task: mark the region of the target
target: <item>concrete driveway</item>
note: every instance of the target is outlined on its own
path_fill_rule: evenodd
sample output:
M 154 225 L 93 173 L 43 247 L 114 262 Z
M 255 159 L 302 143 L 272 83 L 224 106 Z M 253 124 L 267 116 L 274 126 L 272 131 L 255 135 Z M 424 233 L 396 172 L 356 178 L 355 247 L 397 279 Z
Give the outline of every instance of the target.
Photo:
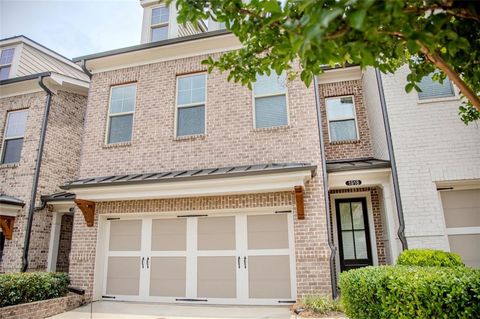
M 223 306 L 201 305 L 179 305 L 152 303 L 100 301 L 92 304 L 88 304 L 68 312 L 51 317 L 57 319 L 122 319 L 126 318 L 137 319 L 174 319 L 201 318 L 224 319 L 235 319 L 239 318 L 246 319 L 262 318 L 287 319 L 294 318 L 290 313 L 289 306 L 277 306 L 273 307 L 261 306 Z

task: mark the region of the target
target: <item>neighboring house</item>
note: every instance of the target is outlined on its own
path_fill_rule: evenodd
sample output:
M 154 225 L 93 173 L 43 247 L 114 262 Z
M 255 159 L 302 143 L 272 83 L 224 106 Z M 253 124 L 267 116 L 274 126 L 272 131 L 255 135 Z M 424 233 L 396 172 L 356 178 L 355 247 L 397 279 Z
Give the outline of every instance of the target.
M 89 84 L 89 79 L 78 66 L 66 58 L 24 36 L 0 40 L 0 227 L 0 272 L 16 272 L 22 269 L 31 271 L 48 269 L 53 270 L 68 271 L 68 258 L 73 217 L 69 209 L 56 204 L 45 206 L 44 198 L 50 198 L 52 193 L 60 192 L 59 187 L 65 180 L 77 177 L 83 126 L 83 121 Z M 27 229 L 31 229 L 30 234 L 29 245 L 25 245 Z

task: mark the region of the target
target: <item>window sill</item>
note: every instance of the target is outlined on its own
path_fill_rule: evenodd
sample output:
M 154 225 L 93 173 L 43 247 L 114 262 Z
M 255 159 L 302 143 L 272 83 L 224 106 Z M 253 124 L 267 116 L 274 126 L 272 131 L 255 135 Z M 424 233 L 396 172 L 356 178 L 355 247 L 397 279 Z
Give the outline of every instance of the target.
M 360 143 L 360 140 L 343 140 L 341 141 L 330 141 L 329 144 L 331 145 L 335 145 L 352 144 L 356 144 Z
M 9 163 L 7 164 L 0 164 L 0 169 L 16 168 L 17 167 L 21 164 L 17 163 Z
M 289 125 L 283 125 L 281 126 L 270 127 L 264 128 L 254 128 L 253 131 L 256 132 L 269 132 L 284 131 L 289 129 L 293 126 Z
M 122 143 L 105 144 L 104 144 L 102 148 L 105 149 L 116 148 L 123 147 L 127 147 L 132 145 L 132 142 L 120 142 Z
M 417 103 L 420 104 L 426 104 L 442 102 L 455 101 L 460 101 L 460 97 L 456 95 L 455 96 L 443 97 L 434 98 L 422 99 L 418 99 Z
M 195 134 L 197 135 L 192 135 L 178 136 L 174 137 L 173 141 L 189 141 L 198 140 L 202 140 L 206 139 L 207 134 Z

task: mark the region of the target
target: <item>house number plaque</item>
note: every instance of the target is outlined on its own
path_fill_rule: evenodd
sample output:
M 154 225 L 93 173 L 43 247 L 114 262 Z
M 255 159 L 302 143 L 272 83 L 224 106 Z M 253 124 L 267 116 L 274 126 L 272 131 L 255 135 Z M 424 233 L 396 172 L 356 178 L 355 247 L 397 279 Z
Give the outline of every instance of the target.
M 362 184 L 362 181 L 360 180 L 348 180 L 344 183 L 348 186 L 358 186 Z

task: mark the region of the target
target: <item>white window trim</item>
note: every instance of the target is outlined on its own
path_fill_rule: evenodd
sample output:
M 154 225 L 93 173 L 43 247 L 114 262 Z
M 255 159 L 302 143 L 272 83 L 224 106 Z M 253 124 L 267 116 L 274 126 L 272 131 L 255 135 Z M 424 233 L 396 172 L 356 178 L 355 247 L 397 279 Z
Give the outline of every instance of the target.
M 134 136 L 135 114 L 136 105 L 137 89 L 137 83 L 127 83 L 129 84 L 112 85 L 110 88 L 110 93 L 108 106 L 107 113 L 107 122 L 105 136 L 105 146 L 113 145 L 117 145 L 126 144 L 132 143 Z M 135 86 L 135 90 L 134 107 L 133 111 L 125 112 L 114 113 L 110 113 L 112 94 L 113 88 L 125 87 L 127 86 Z M 132 116 L 132 132 L 130 141 L 119 142 L 113 143 L 109 143 L 109 134 L 111 118 L 113 117 L 125 115 L 129 115 L 130 113 Z
M 281 93 L 268 94 L 264 94 L 256 95 L 254 89 L 255 83 L 253 83 L 252 96 L 252 109 L 253 129 L 256 130 L 272 129 L 275 128 L 288 127 L 290 124 L 289 100 L 289 97 L 287 83 L 285 83 L 285 92 Z M 256 98 L 262 98 L 269 97 L 282 96 L 280 95 L 284 95 L 286 100 L 286 104 L 287 122 L 285 125 L 274 126 L 265 128 L 257 128 L 256 125 Z
M 358 126 L 358 121 L 357 117 L 356 108 L 355 96 L 353 95 L 340 95 L 342 96 L 329 97 L 325 98 L 325 112 L 327 120 L 327 125 L 329 141 L 331 143 L 356 142 L 360 140 L 360 136 Z M 354 118 L 351 117 L 337 118 L 331 121 L 328 115 L 327 105 L 327 101 L 330 100 L 343 98 L 346 97 L 350 97 L 352 98 Z M 347 140 L 338 140 L 332 141 L 331 137 L 330 126 L 330 122 L 332 121 L 336 122 L 337 121 L 352 120 L 352 118 L 355 122 L 356 135 L 357 139 Z
M 153 29 L 167 26 L 167 39 L 171 38 L 170 29 L 169 24 L 170 26 L 170 18 L 172 13 L 170 9 L 170 8 L 171 7 L 164 4 L 163 4 L 151 7 L 150 11 L 149 24 L 149 37 L 148 42 L 153 42 L 152 37 L 153 33 Z M 167 7 L 169 10 L 169 18 L 167 22 L 164 22 L 153 24 L 152 23 L 153 10 L 158 8 L 162 8 L 163 7 Z
M 458 89 L 453 83 L 450 79 L 450 82 L 453 89 L 454 94 L 453 96 L 441 97 L 435 97 L 423 99 L 420 99 L 418 92 L 415 91 L 418 105 L 419 104 L 426 104 L 442 102 L 454 101 L 458 101 L 461 99 L 459 90 Z
M 176 76 L 176 84 L 175 91 L 176 89 L 175 98 L 175 105 L 174 128 L 174 137 L 175 139 L 179 138 L 183 138 L 195 136 L 207 136 L 207 92 L 208 94 L 207 85 L 208 77 L 206 72 L 197 72 L 195 73 L 185 74 Z M 178 86 L 179 88 L 178 82 L 180 78 L 184 78 L 198 75 L 202 74 L 205 76 L 205 88 L 204 86 L 205 94 L 205 98 L 203 104 L 198 102 L 179 105 L 178 102 L 178 92 L 179 94 Z M 201 134 L 178 135 L 178 112 L 180 108 L 185 108 L 197 106 L 202 106 L 200 105 L 204 105 L 204 132 Z
M 0 48 L 0 55 L 4 50 L 13 49 L 13 54 L 12 59 L 10 63 L 2 64 L 0 64 L 0 68 L 9 67 L 10 67 L 9 73 L 6 79 L 3 80 L 5 80 L 11 78 L 11 76 L 14 70 L 14 67 L 16 70 L 16 65 L 14 64 L 18 61 L 16 61 L 17 51 L 17 47 L 15 46 L 11 46 L 13 47 L 4 47 Z
M 24 140 L 25 136 L 25 132 L 27 128 L 28 120 L 28 109 L 19 109 L 21 110 L 9 111 L 7 112 L 6 119 L 6 123 L 4 129 L 2 142 L 0 156 L 0 165 L 4 165 L 13 164 L 15 163 L 3 163 L 3 159 L 5 150 L 6 141 L 9 140 L 23 138 Z M 7 130 L 10 118 L 10 114 L 14 113 L 18 113 L 21 112 L 26 112 L 27 114 L 27 121 L 23 135 L 19 136 L 10 137 L 6 137 Z M 23 151 L 23 146 L 22 144 L 22 150 L 20 151 Z M 20 162 L 15 162 L 18 163 Z

